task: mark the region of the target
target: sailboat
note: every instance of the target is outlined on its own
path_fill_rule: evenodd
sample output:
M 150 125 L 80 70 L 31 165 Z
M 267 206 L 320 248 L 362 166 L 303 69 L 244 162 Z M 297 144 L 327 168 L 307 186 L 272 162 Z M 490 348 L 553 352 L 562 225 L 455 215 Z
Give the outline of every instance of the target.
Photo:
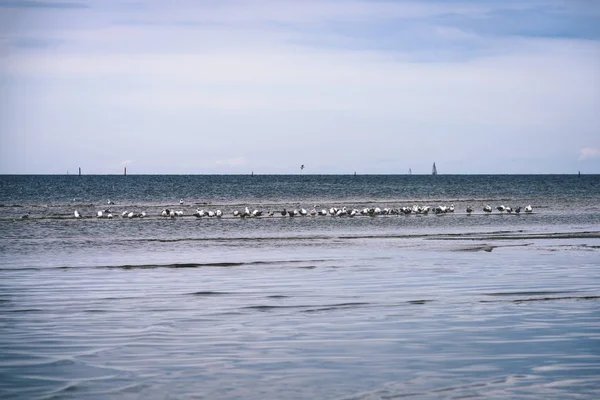
M 436 175 L 438 174 L 437 169 L 434 161 L 432 169 L 432 175 Z

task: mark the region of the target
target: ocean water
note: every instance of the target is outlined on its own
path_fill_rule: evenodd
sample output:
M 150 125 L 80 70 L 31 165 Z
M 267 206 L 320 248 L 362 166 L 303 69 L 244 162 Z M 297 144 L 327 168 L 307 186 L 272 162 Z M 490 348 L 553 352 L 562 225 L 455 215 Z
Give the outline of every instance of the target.
M 228 176 L 0 176 L 0 399 L 231 399 L 555 398 L 600 398 L 600 176 L 448 176 Z M 281 217 L 281 209 L 396 208 L 415 205 L 452 206 L 455 212 L 401 215 Z M 533 206 L 532 214 L 498 212 L 498 206 Z M 246 208 L 263 210 L 262 217 L 238 218 L 231 213 Z M 193 217 L 197 209 L 224 211 L 223 218 Z M 162 209 L 184 211 L 181 217 L 163 218 Z M 121 218 L 123 211 L 148 214 L 143 218 Z M 97 211 L 110 209 L 113 219 L 96 218 Z M 481 211 L 486 203 L 495 208 L 491 215 Z M 464 211 L 468 204 L 475 209 L 470 216 Z M 84 217 L 76 220 L 75 209 Z

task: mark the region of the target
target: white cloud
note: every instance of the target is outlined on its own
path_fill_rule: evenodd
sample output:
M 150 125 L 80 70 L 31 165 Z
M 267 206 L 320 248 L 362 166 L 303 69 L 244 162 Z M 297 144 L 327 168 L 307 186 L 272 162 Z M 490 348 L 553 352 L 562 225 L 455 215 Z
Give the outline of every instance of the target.
M 361 170 L 373 165 L 378 157 L 416 166 L 413 160 L 432 159 L 448 166 L 448 159 L 470 160 L 473 165 L 491 151 L 498 158 L 540 156 L 556 152 L 576 163 L 573 154 L 593 140 L 600 127 L 600 74 L 600 48 L 597 41 L 492 36 L 478 33 L 466 25 L 446 26 L 438 15 L 455 14 L 473 16 L 498 7 L 500 3 L 356 1 L 235 1 L 211 2 L 181 1 L 176 8 L 151 0 L 141 8 L 121 3 L 97 2 L 88 11 L 71 11 L 51 16 L 39 10 L 19 18 L 19 30 L 0 26 L 0 78 L 7 89 L 0 92 L 0 148 L 21 150 L 1 153 L 3 172 L 37 147 L 44 158 L 53 153 L 40 146 L 46 136 L 48 146 L 73 143 L 74 131 L 81 137 L 101 136 L 120 143 L 108 165 L 133 156 L 137 168 L 149 168 L 161 158 L 175 169 L 182 163 L 195 163 L 192 168 L 231 172 L 231 167 L 245 165 L 256 171 L 257 162 L 266 169 L 285 165 L 291 151 L 309 165 L 344 165 Z M 61 42 L 51 49 L 2 49 L 2 42 L 15 37 L 41 37 Z M 183 144 L 177 155 L 165 154 L 164 139 Z M 95 160 L 102 156 L 85 147 L 83 152 Z M 232 144 L 241 143 L 237 154 L 231 155 Z M 596 157 L 588 149 L 579 159 Z M 205 164 L 197 164 L 199 152 Z M 195 154 L 180 154 L 192 148 Z M 387 172 L 388 164 L 376 171 Z M 508 7 L 522 7 L 518 1 Z M 344 151 L 331 151 L 341 145 Z
M 588 159 L 599 158 L 600 156 L 600 148 L 596 148 L 587 147 L 580 149 L 580 153 L 579 160 L 584 160 Z

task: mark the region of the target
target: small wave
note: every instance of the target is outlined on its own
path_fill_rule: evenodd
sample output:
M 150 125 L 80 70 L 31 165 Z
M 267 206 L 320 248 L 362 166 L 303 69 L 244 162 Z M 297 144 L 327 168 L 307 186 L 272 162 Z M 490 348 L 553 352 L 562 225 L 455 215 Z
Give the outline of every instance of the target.
M 280 237 L 272 236 L 274 237 L 218 237 L 196 238 L 159 239 L 131 239 L 131 241 L 150 242 L 170 243 L 185 242 L 204 242 L 208 241 L 223 242 L 256 242 L 258 243 L 263 242 L 286 241 L 303 239 L 314 240 L 324 240 L 330 237 L 319 235 L 317 236 L 302 236 Z
M 252 306 L 248 306 L 242 307 L 242 309 L 260 311 L 270 311 L 280 309 L 306 308 L 311 306 L 305 305 L 285 305 L 281 306 L 275 305 L 254 305 Z
M 246 306 L 241 308 L 243 309 L 259 311 L 263 312 L 284 309 L 307 309 L 302 312 L 315 312 L 324 311 L 347 308 L 352 308 L 364 306 L 368 305 L 371 303 L 361 302 L 352 302 L 348 303 L 343 303 L 327 305 L 261 305 Z
M 481 245 L 483 246 L 479 246 L 464 248 L 454 250 L 454 251 L 463 252 L 480 252 L 478 251 L 492 252 L 494 248 L 498 247 L 499 246 L 495 246 Z
M 131 265 L 109 266 L 99 266 L 95 268 L 116 269 L 142 269 L 165 268 L 189 268 L 212 267 L 233 267 L 245 265 L 245 263 L 239 262 L 223 262 L 219 263 L 185 263 L 163 264 Z
M 203 296 L 211 296 L 228 295 L 232 293 L 228 292 L 210 291 L 209 291 L 201 291 L 197 292 L 187 293 L 188 295 Z
M 109 266 L 98 266 L 94 268 L 121 269 L 140 269 L 163 268 L 191 268 L 214 267 L 236 267 L 245 266 L 268 265 L 274 265 L 289 264 L 313 262 L 319 262 L 332 261 L 330 260 L 275 260 L 273 261 L 260 261 L 238 262 L 223 262 L 201 263 L 183 263 L 163 264 L 131 265 Z
M 407 301 L 406 303 L 414 305 L 421 305 L 432 302 L 435 300 L 421 299 L 423 300 L 415 300 Z
M 600 299 L 600 296 L 566 296 L 562 297 L 551 297 L 535 298 L 521 299 L 511 300 L 515 303 L 531 302 L 544 301 L 568 300 L 595 300 Z
M 238 267 L 245 266 L 268 265 L 279 265 L 328 262 L 337 261 L 334 259 L 314 259 L 312 260 L 280 260 L 237 262 L 220 262 L 198 263 L 181 263 L 159 264 L 135 264 L 113 265 L 83 266 L 66 266 L 44 267 L 32 267 L 8 268 L 0 268 L 0 271 L 24 271 L 33 270 L 31 271 L 59 269 L 60 270 L 83 269 L 122 269 L 126 270 L 139 269 L 171 268 L 175 269 L 211 267 Z
M 600 239 L 600 231 L 568 232 L 540 233 L 525 233 L 521 234 L 522 231 L 513 231 L 515 232 L 497 233 L 478 233 L 450 234 L 428 235 L 427 239 L 446 240 L 462 240 L 466 238 L 473 240 L 523 240 L 546 239 Z
M 546 295 L 562 294 L 569 293 L 573 293 L 578 291 L 518 291 L 516 292 L 498 292 L 484 293 L 484 295 L 491 296 L 525 296 Z
M 600 299 L 600 296 L 596 295 L 591 295 L 589 296 L 572 296 L 540 297 L 524 298 L 518 299 L 496 300 L 480 300 L 480 303 L 507 302 L 516 303 L 516 304 L 534 302 L 558 301 L 565 300 L 596 300 Z

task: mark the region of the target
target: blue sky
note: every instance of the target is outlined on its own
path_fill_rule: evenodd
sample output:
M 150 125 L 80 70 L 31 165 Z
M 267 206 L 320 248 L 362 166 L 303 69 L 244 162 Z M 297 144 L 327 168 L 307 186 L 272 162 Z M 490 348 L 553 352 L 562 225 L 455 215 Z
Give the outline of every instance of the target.
M 86 173 L 118 174 L 126 164 L 129 173 L 297 173 L 302 163 L 306 173 L 408 173 L 430 173 L 433 161 L 443 173 L 600 173 L 600 2 L 583 0 L 481 1 L 372 1 L 350 0 L 297 1 L 82 1 L 0 1 L 0 173 L 74 173 L 80 165 Z

